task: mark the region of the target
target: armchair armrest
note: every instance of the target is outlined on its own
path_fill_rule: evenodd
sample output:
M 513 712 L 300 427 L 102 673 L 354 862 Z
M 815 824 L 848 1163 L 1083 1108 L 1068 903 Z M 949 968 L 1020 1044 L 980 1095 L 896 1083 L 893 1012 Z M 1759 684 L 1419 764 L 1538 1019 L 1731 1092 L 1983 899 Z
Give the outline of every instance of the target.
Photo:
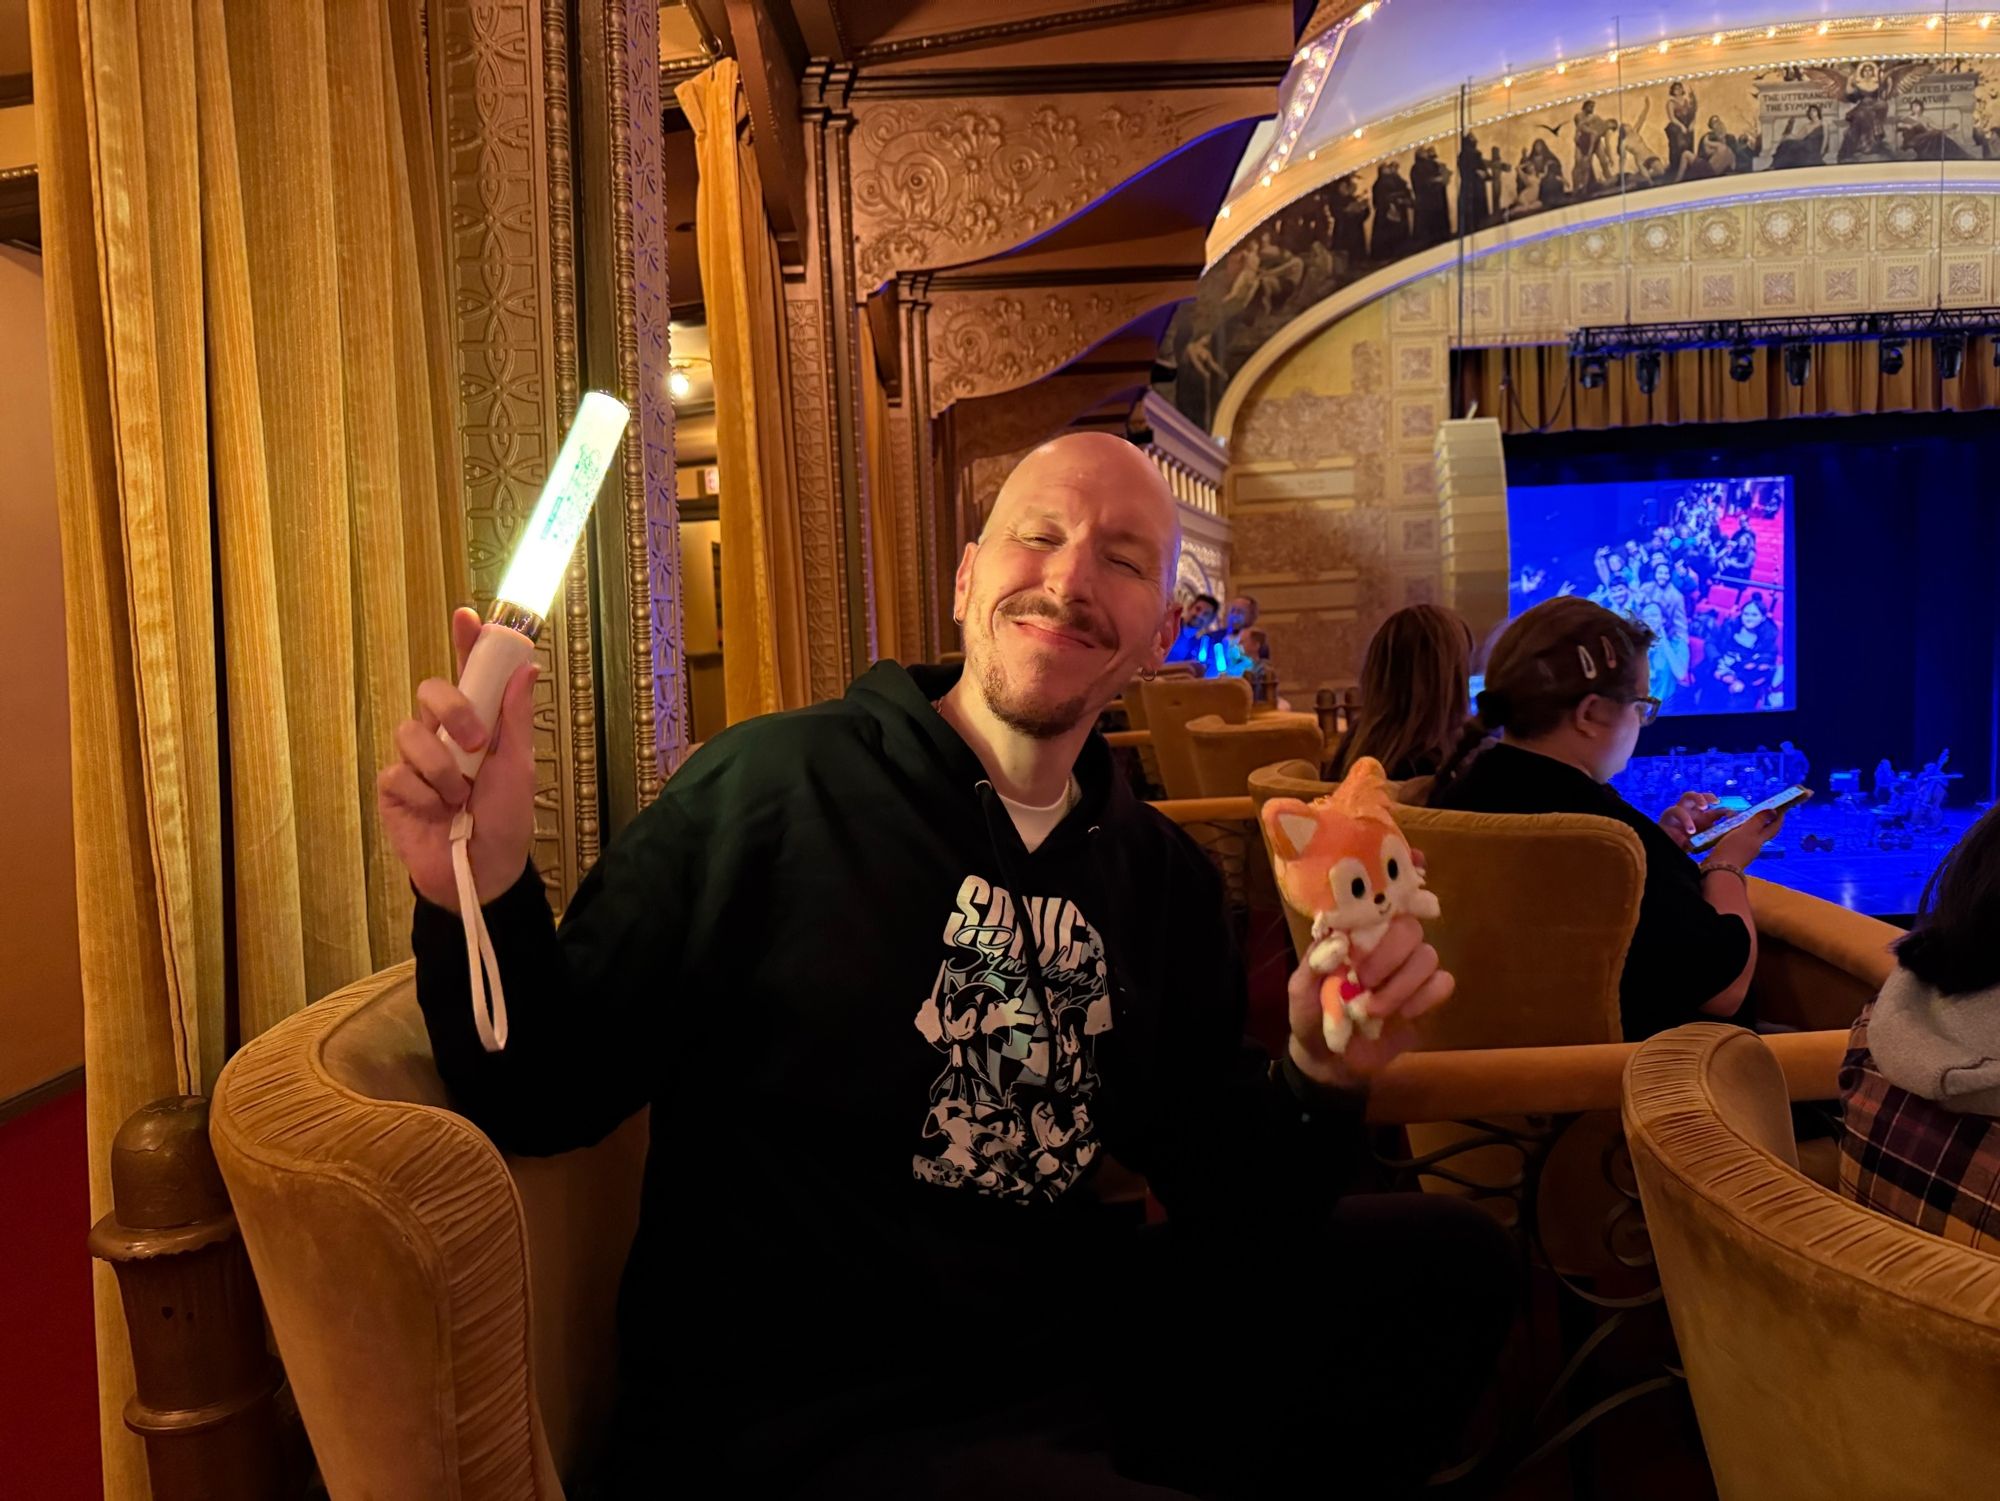
M 1153 801 L 1148 805 L 1178 825 L 1239 821 L 1250 822 L 1256 819 L 1256 807 L 1250 796 L 1232 797 L 1169 799 Z
M 1546 1047 L 1413 1052 L 1398 1058 L 1372 1080 L 1366 1117 L 1375 1124 L 1405 1125 L 1497 1115 L 1560 1114 L 1619 1109 L 1625 1065 L 1641 1044 L 1614 1043 Z M 1837 1098 L 1837 1073 L 1849 1041 L 1846 1028 L 1836 1030 L 1774 1034 L 1763 1037 L 1785 1076 L 1789 1097 L 1797 1101 Z
M 1808 1031 L 1846 1029 L 1887 978 L 1895 962 L 1889 946 L 1902 935 L 1898 927 L 1753 876 L 1747 882 L 1759 939 L 1759 958 L 1751 992 L 1762 1018 Z

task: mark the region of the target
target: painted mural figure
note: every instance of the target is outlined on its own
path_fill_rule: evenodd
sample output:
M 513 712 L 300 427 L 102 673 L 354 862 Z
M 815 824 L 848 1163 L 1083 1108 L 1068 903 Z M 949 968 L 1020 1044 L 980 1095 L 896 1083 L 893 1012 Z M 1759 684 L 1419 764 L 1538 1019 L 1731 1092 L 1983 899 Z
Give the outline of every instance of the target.
M 1342 273 L 1350 277 L 1357 276 L 1369 258 L 1366 225 L 1371 213 L 1370 204 L 1361 195 L 1357 179 L 1351 174 L 1341 178 L 1334 184 L 1332 198 L 1333 229 L 1332 248 Z
M 1771 165 L 1773 169 L 1819 165 L 1825 162 L 1826 136 L 1822 109 L 1816 105 L 1809 107 L 1805 117 L 1806 129 L 1794 136 L 1795 120 L 1787 120 L 1783 133 L 1776 146 Z
M 1476 136 L 1467 132 L 1461 138 L 1458 159 L 1459 185 L 1459 228 L 1461 233 L 1473 233 L 1483 228 L 1493 216 L 1488 175 L 1488 163 L 1482 155 Z
M 1666 129 L 1667 144 L 1666 163 L 1674 181 L 1679 179 L 1693 153 L 1695 124 L 1698 107 L 1697 97 L 1691 85 L 1684 81 L 1675 81 L 1668 88 Z
M 1597 113 L 1595 99 L 1585 99 L 1573 118 L 1574 168 L 1572 182 L 1576 197 L 1589 197 L 1607 174 L 1600 174 L 1600 153 L 1609 123 Z
M 1374 260 L 1381 262 L 1399 258 L 1411 249 L 1415 231 L 1416 200 L 1409 181 L 1404 178 L 1399 164 L 1389 160 L 1379 167 L 1372 192 L 1374 219 L 1371 253 Z
M 1410 173 L 1410 186 L 1414 199 L 1414 234 L 1411 250 L 1429 249 L 1450 239 L 1452 234 L 1448 187 L 1451 173 L 1440 160 L 1435 146 L 1428 143 L 1419 147 Z

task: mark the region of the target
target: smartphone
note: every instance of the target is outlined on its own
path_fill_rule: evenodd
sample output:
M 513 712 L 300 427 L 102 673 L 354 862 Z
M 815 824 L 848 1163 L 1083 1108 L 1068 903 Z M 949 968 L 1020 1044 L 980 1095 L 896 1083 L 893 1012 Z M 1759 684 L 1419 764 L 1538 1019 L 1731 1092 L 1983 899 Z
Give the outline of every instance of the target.
M 1793 786 L 1726 819 L 1720 821 L 1692 837 L 1689 846 L 1692 851 L 1701 852 L 1710 849 L 1728 832 L 1768 812 L 1782 813 L 1812 797 L 1811 789 L 1801 784 Z

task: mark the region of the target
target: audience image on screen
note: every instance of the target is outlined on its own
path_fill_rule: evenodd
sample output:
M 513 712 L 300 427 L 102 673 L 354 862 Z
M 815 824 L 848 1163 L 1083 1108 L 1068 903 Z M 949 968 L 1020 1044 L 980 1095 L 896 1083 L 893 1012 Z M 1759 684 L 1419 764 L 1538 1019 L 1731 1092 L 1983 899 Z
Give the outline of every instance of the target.
M 1652 690 L 1666 713 L 1715 713 L 1790 707 L 1786 686 L 1783 533 L 1786 481 L 1754 479 L 1694 482 L 1662 488 L 1640 503 L 1649 523 L 1636 534 L 1615 535 L 1590 551 L 1588 578 L 1567 577 L 1562 558 L 1518 560 L 1510 584 L 1510 607 L 1516 614 L 1546 599 L 1581 593 L 1590 601 L 1652 631 L 1657 639 L 1652 655 L 1656 669 Z M 1759 529 L 1770 530 L 1778 540 L 1759 544 Z

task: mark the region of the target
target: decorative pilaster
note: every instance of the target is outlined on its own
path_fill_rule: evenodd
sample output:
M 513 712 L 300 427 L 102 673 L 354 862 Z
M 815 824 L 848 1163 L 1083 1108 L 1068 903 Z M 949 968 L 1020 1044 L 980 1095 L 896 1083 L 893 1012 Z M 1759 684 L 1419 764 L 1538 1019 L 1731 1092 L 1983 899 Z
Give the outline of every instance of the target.
M 809 180 L 804 276 L 787 284 L 787 327 L 806 595 L 810 685 L 814 698 L 838 696 L 854 673 L 871 661 L 875 645 L 870 581 L 866 564 L 866 498 L 862 479 L 859 344 L 861 310 L 854 297 L 853 242 L 848 157 L 850 68 L 815 62 L 806 71 L 801 112 Z
M 678 527 L 672 452 L 672 409 L 666 394 L 668 305 L 659 105 L 657 7 L 633 0 L 578 7 L 578 135 L 585 204 L 584 361 L 590 385 L 615 391 L 634 408 L 619 466 L 594 513 L 605 722 L 600 739 L 608 821 L 618 829 L 656 796 L 683 741 Z
M 515 540 L 528 518 L 558 446 L 562 420 L 576 399 L 576 311 L 570 245 L 567 19 L 564 0 L 500 0 L 476 6 L 458 1 L 433 7 L 430 21 L 432 88 L 440 119 L 436 132 L 449 224 L 447 259 L 463 458 L 462 493 L 475 606 L 489 605 Z M 595 852 L 597 833 L 596 747 L 589 652 L 587 554 L 578 554 L 569 590 L 536 654 L 542 670 L 535 691 L 534 740 L 538 813 L 532 857 L 559 904 L 568 898 Z
M 940 558 L 930 348 L 930 274 L 918 272 L 899 275 L 897 303 L 903 368 L 899 492 L 905 502 L 899 507 L 898 564 L 906 569 L 904 598 L 916 613 L 914 636 L 925 660 L 934 660 L 941 651 L 958 646 L 951 620 L 951 593 L 944 580 L 957 560 L 952 552 Z

